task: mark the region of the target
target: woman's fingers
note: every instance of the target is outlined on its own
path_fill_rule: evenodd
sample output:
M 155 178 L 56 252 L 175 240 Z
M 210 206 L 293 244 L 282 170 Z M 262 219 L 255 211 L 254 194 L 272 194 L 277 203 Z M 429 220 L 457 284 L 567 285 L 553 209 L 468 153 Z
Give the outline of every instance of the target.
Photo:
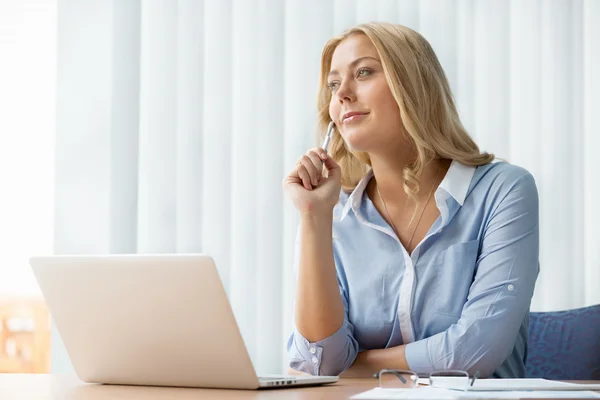
M 327 157 L 322 149 L 318 148 L 315 148 L 310 150 L 304 155 L 299 158 L 296 165 L 296 168 L 290 173 L 289 178 L 292 178 L 302 184 L 308 191 L 318 186 L 323 176 L 323 164 Z
M 319 149 L 313 149 L 307 153 L 307 155 L 310 159 L 316 171 L 317 185 L 320 183 L 322 177 L 323 169 L 323 162 L 319 155 L 320 154 Z
M 311 185 L 316 186 L 318 183 L 318 179 L 317 172 L 310 157 L 307 155 L 303 155 L 300 159 L 298 164 L 303 166 L 307 172 L 309 176 Z
M 313 149 L 308 152 L 299 159 L 298 163 L 304 166 L 310 177 L 310 182 L 312 186 L 318 186 L 322 176 L 323 163 L 320 157 L 317 152 Z
M 302 181 L 303 186 L 308 190 L 312 190 L 312 185 L 310 176 L 306 168 L 303 164 L 299 163 L 296 168 L 298 173 L 298 175 Z

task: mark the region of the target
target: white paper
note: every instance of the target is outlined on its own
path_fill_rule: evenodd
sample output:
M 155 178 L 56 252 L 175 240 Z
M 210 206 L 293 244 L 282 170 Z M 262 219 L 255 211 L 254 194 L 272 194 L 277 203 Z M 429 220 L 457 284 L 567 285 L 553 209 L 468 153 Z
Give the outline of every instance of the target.
M 351 399 L 371 399 L 375 400 L 384 399 L 438 399 L 442 400 L 451 399 L 457 399 L 456 395 L 458 392 L 453 390 L 433 388 L 428 387 L 412 389 L 385 389 L 377 387 L 369 391 L 352 396 Z
M 440 387 L 461 390 L 467 389 L 473 391 L 493 391 L 497 390 L 501 391 L 522 390 L 600 390 L 600 384 L 582 384 L 548 380 L 539 378 L 515 379 L 482 379 L 476 380 L 473 386 L 464 387 L 464 378 L 449 377 L 445 377 L 436 381 L 436 387 Z M 429 378 L 419 378 L 419 385 L 429 385 Z
M 600 390 L 600 384 L 580 384 L 540 379 L 480 379 L 475 381 L 474 386 L 467 388 L 471 391 L 490 391 L 494 390 L 502 391 L 525 390 L 550 390 L 554 391 L 581 390 Z M 460 385 L 456 387 L 456 389 L 463 389 Z
M 600 398 L 600 394 L 590 391 L 550 391 L 546 390 L 534 391 L 478 391 L 474 392 L 453 390 L 440 388 L 432 388 L 428 387 L 412 389 L 383 389 L 378 387 L 368 391 L 352 396 L 351 399 L 358 400 L 413 399 L 438 399 L 442 400 L 459 399 L 509 399 L 532 398 L 593 398 Z
M 553 398 L 562 399 L 566 399 L 571 398 L 575 399 L 590 398 L 600 398 L 600 394 L 590 391 L 557 391 L 538 390 L 534 391 L 487 391 L 463 392 L 457 399 L 509 399 L 534 398 L 549 399 Z

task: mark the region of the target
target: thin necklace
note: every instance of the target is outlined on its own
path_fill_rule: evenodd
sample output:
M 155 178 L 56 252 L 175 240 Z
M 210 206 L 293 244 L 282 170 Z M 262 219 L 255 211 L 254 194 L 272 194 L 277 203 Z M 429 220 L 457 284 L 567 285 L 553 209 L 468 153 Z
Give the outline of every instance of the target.
M 417 228 L 421 220 L 425 210 L 429 202 L 435 186 L 440 174 L 441 168 L 438 167 L 438 172 L 437 170 L 436 176 L 429 193 L 426 202 L 422 209 L 416 224 L 413 230 L 406 248 L 409 249 L 415 234 Z M 382 202 L 387 217 L 391 224 L 394 231 L 400 240 L 400 232 L 396 229 L 395 225 L 392 220 L 388 211 L 387 206 L 380 192 L 378 184 L 376 185 L 376 189 L 381 202 Z M 402 211 L 403 215 L 406 204 L 406 199 Z

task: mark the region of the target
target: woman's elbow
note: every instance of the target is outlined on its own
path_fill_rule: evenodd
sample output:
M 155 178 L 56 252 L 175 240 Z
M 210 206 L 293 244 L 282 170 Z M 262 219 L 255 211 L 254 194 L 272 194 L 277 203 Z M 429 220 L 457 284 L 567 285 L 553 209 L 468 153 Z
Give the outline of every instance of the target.
M 345 372 L 350 367 L 347 362 L 339 363 L 324 363 L 317 366 L 310 361 L 294 359 L 289 362 L 289 366 L 288 373 L 293 375 L 334 376 L 338 376 Z
M 459 370 L 468 372 L 471 377 L 477 373 L 480 378 L 486 378 L 492 376 L 501 366 L 506 360 L 510 353 L 505 350 L 504 346 L 492 345 L 488 342 L 482 344 L 476 348 L 471 348 L 469 352 L 455 353 L 453 357 L 447 358 L 444 364 L 435 366 L 441 370 Z

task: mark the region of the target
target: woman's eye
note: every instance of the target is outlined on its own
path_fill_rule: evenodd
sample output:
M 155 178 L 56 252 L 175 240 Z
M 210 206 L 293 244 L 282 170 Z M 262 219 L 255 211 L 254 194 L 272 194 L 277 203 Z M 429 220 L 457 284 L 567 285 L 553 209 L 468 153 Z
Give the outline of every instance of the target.
M 327 86 L 329 89 L 329 90 L 333 92 L 333 91 L 337 90 L 339 86 L 339 82 L 335 81 L 328 83 Z
M 357 74 L 360 78 L 361 77 L 367 76 L 371 74 L 371 70 L 366 68 L 361 68 L 362 69 L 359 69 Z

